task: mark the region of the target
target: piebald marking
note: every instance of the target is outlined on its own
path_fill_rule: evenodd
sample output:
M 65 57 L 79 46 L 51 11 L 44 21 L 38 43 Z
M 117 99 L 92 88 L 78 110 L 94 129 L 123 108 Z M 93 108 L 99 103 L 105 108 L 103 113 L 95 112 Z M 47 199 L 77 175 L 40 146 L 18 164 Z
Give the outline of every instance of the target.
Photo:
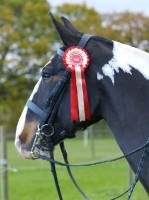
M 119 69 L 121 69 L 126 73 L 132 74 L 131 71 L 132 67 L 137 70 L 148 80 L 149 80 L 149 54 L 136 48 L 114 41 L 113 56 L 113 58 L 106 64 L 102 67 L 103 74 L 111 79 L 111 80 L 114 85 L 114 77 L 115 73 L 119 73 Z M 102 75 L 98 73 L 97 74 L 97 79 L 99 80 L 103 79 Z

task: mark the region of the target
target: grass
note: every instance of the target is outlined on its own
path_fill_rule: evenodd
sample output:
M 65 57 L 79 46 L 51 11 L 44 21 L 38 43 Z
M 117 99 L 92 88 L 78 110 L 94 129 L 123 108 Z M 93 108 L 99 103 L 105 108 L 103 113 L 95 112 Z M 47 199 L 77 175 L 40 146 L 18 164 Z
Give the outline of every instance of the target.
M 58 200 L 57 193 L 54 184 L 53 178 L 50 172 L 49 163 L 46 161 L 39 160 L 33 161 L 22 158 L 16 151 L 12 141 L 8 141 L 7 148 L 8 146 L 8 157 L 9 165 L 18 170 L 18 172 L 8 171 L 8 192 L 9 200 Z M 95 200 L 108 200 L 120 194 L 125 191 L 128 187 L 128 167 L 127 163 L 124 159 L 119 161 L 94 166 L 86 167 L 71 168 L 74 176 L 77 182 L 81 188 L 90 199 Z M 68 140 L 67 139 L 65 143 L 69 158 L 69 163 L 82 163 L 94 161 L 91 157 L 91 147 L 89 142 L 88 147 L 84 147 L 82 139 L 75 138 L 77 139 Z M 113 138 L 107 139 L 97 138 L 94 142 L 95 156 L 94 160 L 98 160 L 112 158 L 121 155 L 121 152 L 114 139 Z M 57 166 L 57 170 L 60 186 L 64 200 L 79 200 L 84 199 L 79 193 L 74 186 L 69 177 L 65 168 L 63 167 Z M 147 200 L 148 196 L 143 188 L 140 183 L 138 183 L 133 193 L 131 200 Z M 55 159 L 63 162 L 60 151 L 58 146 L 55 151 Z M 122 200 L 126 199 L 127 195 L 120 198 Z

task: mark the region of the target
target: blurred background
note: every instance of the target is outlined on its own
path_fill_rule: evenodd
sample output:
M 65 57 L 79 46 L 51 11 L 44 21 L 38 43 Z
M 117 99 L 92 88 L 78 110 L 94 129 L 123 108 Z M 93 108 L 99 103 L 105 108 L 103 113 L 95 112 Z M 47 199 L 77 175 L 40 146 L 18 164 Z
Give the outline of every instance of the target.
M 131 1 L 131 5 L 129 4 L 121 10 L 123 3 L 119 3 L 115 0 L 111 1 L 95 1 L 95 4 L 91 3 L 93 1 L 86 1 L 88 2 L 72 4 L 70 0 L 69 4 L 59 0 L 52 1 L 42 0 L 38 1 L 1 0 L 0 9 L 0 125 L 6 125 L 10 133 L 15 133 L 15 128 L 19 117 L 26 101 L 40 75 L 40 70 L 50 59 L 52 55 L 56 52 L 58 47 L 62 45 L 58 35 L 55 31 L 48 14 L 49 11 L 52 11 L 55 17 L 59 20 L 62 15 L 68 18 L 80 31 L 94 35 L 98 35 L 109 39 L 118 41 L 141 49 L 145 51 L 149 52 L 149 1 L 146 5 L 141 1 Z M 140 7 L 140 13 L 137 2 L 141 5 L 144 4 L 144 13 L 142 7 Z M 121 12 L 117 12 L 119 7 Z M 87 6 L 88 3 L 91 6 Z
M 28 98 L 32 90 L 40 75 L 40 70 L 51 58 L 62 44 L 58 36 L 55 31 L 48 14 L 51 10 L 53 14 L 60 22 L 60 17 L 63 16 L 67 17 L 77 29 L 83 32 L 104 37 L 109 39 L 118 41 L 141 49 L 149 53 L 149 0 L 127 0 L 123 1 L 115 0 L 82 0 L 75 0 L 75 4 L 70 1 L 56 0 L 52 1 L 48 0 L 31 1 L 21 0 L 0 0 L 0 126 L 5 127 L 3 131 L 7 134 L 8 148 L 8 155 L 9 161 L 13 166 L 17 168 L 32 165 L 22 159 L 22 163 L 19 162 L 20 157 L 15 157 L 16 152 L 13 143 L 17 121 Z M 117 145 L 114 141 L 112 135 L 105 122 L 103 121 L 93 126 L 92 132 L 93 134 L 93 138 L 97 138 L 96 143 L 97 143 L 95 147 L 92 146 L 92 141 L 80 142 L 81 139 L 88 136 L 81 133 L 77 135 L 76 143 L 71 143 L 70 151 L 74 152 L 76 144 L 80 144 L 81 152 L 88 152 L 88 157 L 85 159 L 82 154 L 82 157 L 75 161 L 80 163 L 82 158 L 87 161 L 104 156 L 107 149 L 106 143 L 109 147 L 114 145 L 113 155 L 116 155 L 120 153 L 119 149 L 115 146 Z M 10 190 L 10 200 L 15 199 L 20 199 L 18 196 L 18 190 L 14 187 L 14 179 L 17 180 L 14 176 L 13 172 L 9 172 L 10 174 L 9 182 Z M 22 198 L 28 200 L 47 199 L 37 195 L 35 197 L 35 192 L 30 192 L 30 196 Z M 87 150 L 87 145 L 96 149 L 96 156 L 93 154 L 94 150 Z M 103 148 L 98 149 L 99 144 L 97 141 L 101 138 Z M 74 196 L 72 197 L 66 197 L 66 199 L 82 199 Z M 106 155 L 109 156 L 112 152 L 111 148 Z M 19 178 L 15 185 L 20 185 Z M 135 199 L 141 199 L 137 194 Z M 103 184 L 103 191 L 106 186 Z M 86 191 L 90 190 L 89 185 Z M 74 146 L 74 150 L 72 150 L 73 144 Z M 123 177 L 127 176 L 123 173 Z M 109 192 L 109 199 L 111 195 Z M 24 173 L 24 179 L 26 176 Z M 117 190 L 115 193 L 119 193 Z M 97 197 L 92 199 L 98 199 Z M 143 199 L 148 197 L 146 196 Z

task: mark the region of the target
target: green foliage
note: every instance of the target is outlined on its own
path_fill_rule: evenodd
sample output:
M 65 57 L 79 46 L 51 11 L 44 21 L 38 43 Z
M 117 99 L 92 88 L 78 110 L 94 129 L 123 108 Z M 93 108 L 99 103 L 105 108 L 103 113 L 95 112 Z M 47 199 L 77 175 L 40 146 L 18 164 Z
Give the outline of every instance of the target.
M 110 39 L 112 39 L 141 49 L 145 51 L 149 52 L 149 17 L 145 17 L 142 13 L 137 13 L 123 12 L 125 13 L 121 13 L 107 14 L 103 15 L 103 25 L 109 30 L 109 34 L 107 37 Z
M 48 13 L 50 9 L 50 5 L 44 0 L 36 2 L 37 1 L 21 1 L 7 0 L 9 1 L 4 1 L 2 5 L 0 5 L 0 30 L 1 34 L 0 39 L 1 40 L 0 47 L 0 105 L 7 108 L 10 111 L 6 113 L 4 111 L 2 115 L 5 115 L 5 120 L 0 119 L 0 124 L 5 123 L 13 127 L 16 125 L 17 119 L 19 116 L 24 104 L 36 81 L 39 76 L 39 70 L 49 60 L 49 56 L 48 52 L 51 51 L 50 45 L 54 40 L 54 36 L 52 31 L 50 27 L 52 27 L 50 19 L 48 17 Z
M 97 33 L 99 32 L 97 31 L 101 29 L 102 18 L 101 20 L 101 15 L 92 8 L 87 8 L 86 4 L 68 4 L 66 3 L 62 5 L 57 7 L 57 12 L 59 16 L 64 16 L 70 20 L 74 26 L 75 26 L 82 32 L 89 33 L 93 35 L 101 35 Z
M 51 7 L 47 0 L 34 1 L 36 0 L 29 1 L 23 0 L 8 0 L 2 2 L 0 5 L 0 77 L 0 124 L 5 124 L 13 128 L 15 127 L 20 114 L 28 97 L 40 74 L 40 70 L 50 58 L 57 49 L 57 46 L 60 46 L 61 42 L 58 35 L 55 30 L 47 13 L 51 10 Z M 129 44 L 133 46 L 141 48 L 149 52 L 149 18 L 144 16 L 143 14 L 121 13 L 106 14 L 102 15 L 92 8 L 87 8 L 86 4 L 65 4 L 57 7 L 53 13 L 59 21 L 62 15 L 68 18 L 79 30 L 83 32 L 102 36 L 114 40 Z

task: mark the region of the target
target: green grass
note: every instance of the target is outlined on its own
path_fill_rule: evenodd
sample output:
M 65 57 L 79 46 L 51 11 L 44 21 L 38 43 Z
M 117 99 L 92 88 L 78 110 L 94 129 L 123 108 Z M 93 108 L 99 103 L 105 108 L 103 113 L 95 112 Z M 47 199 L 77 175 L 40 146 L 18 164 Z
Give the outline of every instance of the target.
M 9 200 L 58 200 L 57 193 L 54 184 L 53 178 L 49 169 L 49 162 L 40 160 L 33 161 L 22 158 L 15 149 L 12 141 L 8 141 L 7 148 L 8 146 L 8 157 L 9 165 L 19 170 L 17 172 L 9 171 L 8 174 Z M 127 163 L 125 159 L 118 161 L 95 166 L 85 167 L 71 168 L 74 176 L 77 182 L 81 188 L 90 199 L 95 200 L 108 200 L 120 194 L 128 188 L 128 167 Z M 91 158 L 91 149 L 90 144 L 86 147 L 84 147 L 82 139 L 77 139 L 68 140 L 67 139 L 65 143 L 69 158 L 69 163 L 82 163 L 94 161 Z M 111 158 L 121 155 L 121 152 L 114 139 L 105 139 L 99 138 L 94 140 L 95 146 L 95 156 L 94 160 L 99 160 Z M 60 185 L 63 197 L 64 200 L 79 200 L 84 199 L 75 188 L 70 179 L 65 168 L 58 166 L 57 171 Z M 133 193 L 131 200 L 147 200 L 148 196 L 143 188 L 140 183 L 138 183 Z M 63 162 L 60 151 L 58 145 L 55 151 L 55 159 Z M 120 198 L 122 200 L 126 199 L 127 195 Z

